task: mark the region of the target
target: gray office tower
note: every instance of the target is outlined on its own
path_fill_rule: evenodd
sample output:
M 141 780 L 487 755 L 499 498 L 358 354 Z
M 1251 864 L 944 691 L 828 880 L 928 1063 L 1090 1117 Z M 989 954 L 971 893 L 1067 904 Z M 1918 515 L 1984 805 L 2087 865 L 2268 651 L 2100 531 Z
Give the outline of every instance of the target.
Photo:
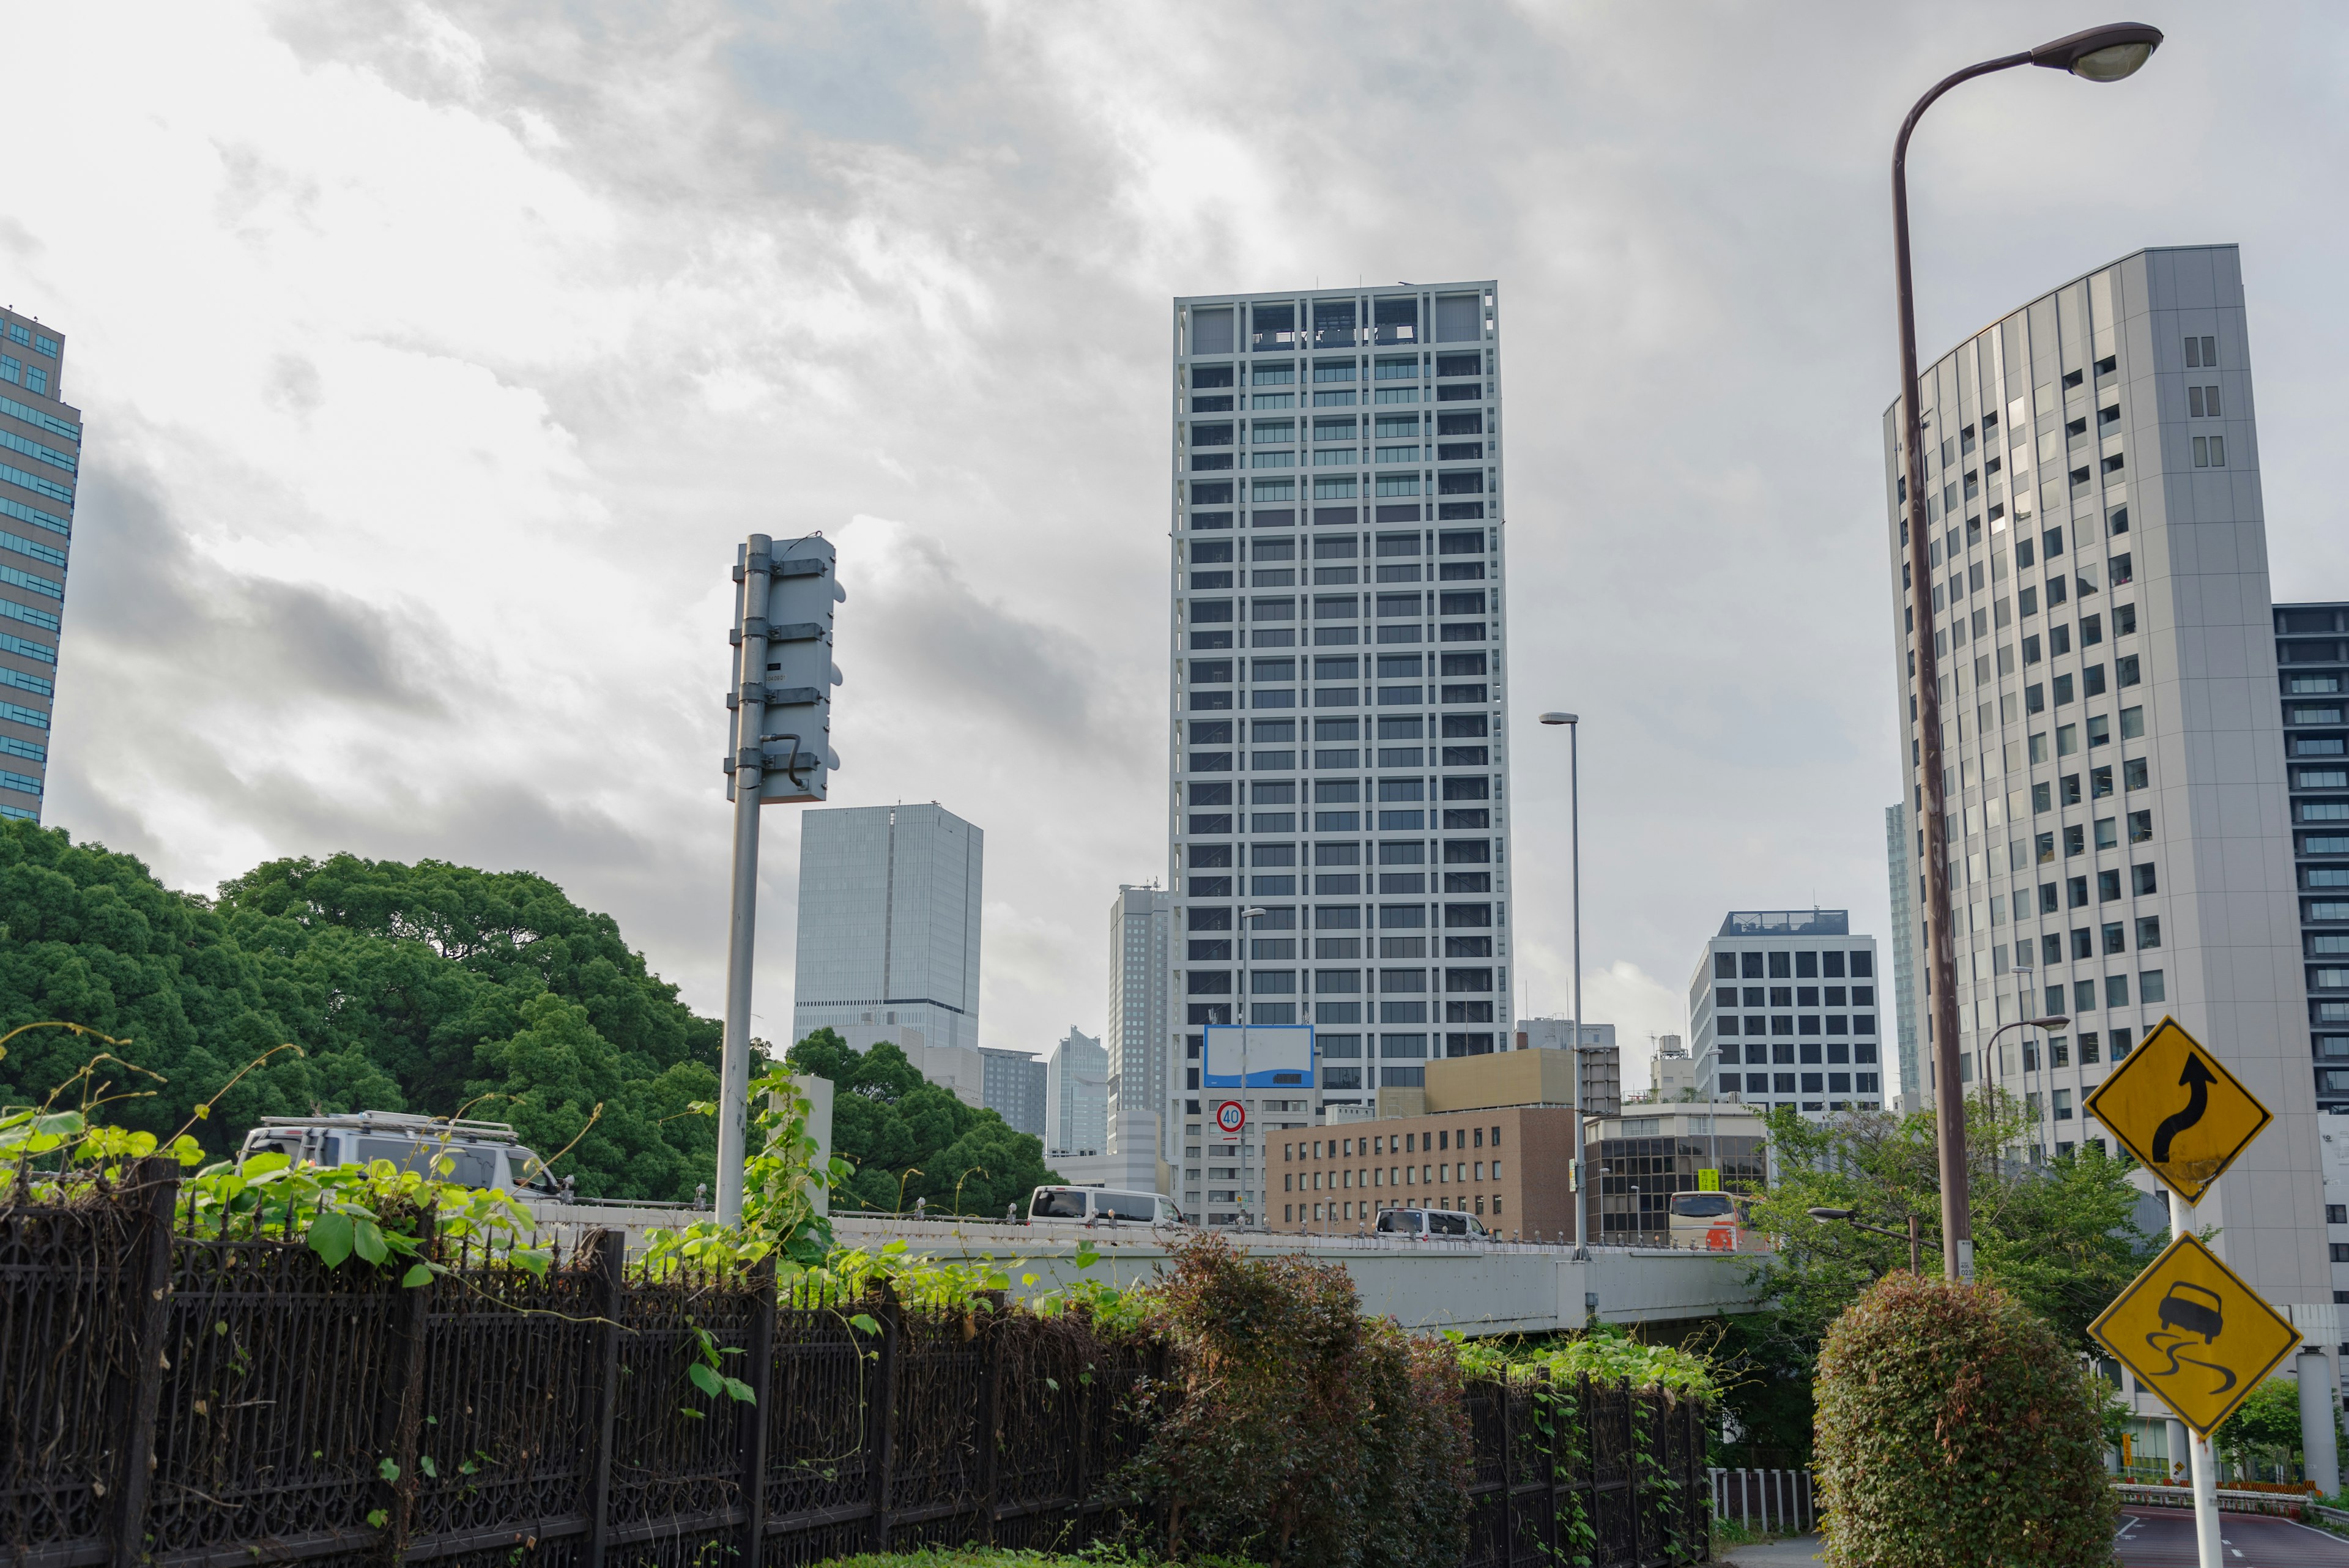
M 0 312 L 0 816 L 40 821 L 44 798 L 59 639 L 82 426 L 79 410 L 61 401 L 62 339 L 53 329 L 10 311 Z
M 2349 728 L 2344 725 L 2349 672 L 2343 639 L 2349 635 L 2349 603 L 2278 605 L 2274 609 L 2292 844 L 2308 1000 L 2307 1033 L 2318 1104 L 2326 1113 L 2349 1116 Z
M 1109 913 L 1110 977 L 1106 1034 L 1108 1064 L 1107 1152 L 1118 1168 L 1108 1184 L 1133 1190 L 1174 1190 L 1172 1179 L 1162 1175 L 1164 1147 L 1174 1140 L 1162 1136 L 1170 1107 L 1169 1074 L 1178 1036 L 1169 988 L 1172 971 L 1174 895 L 1154 887 L 1122 886 Z
M 1048 1065 L 1031 1054 L 982 1047 L 978 1049 L 982 1076 L 981 1097 L 984 1107 L 997 1111 L 1014 1130 L 1043 1138 L 1047 1128 Z
M 2085 1096 L 2167 1014 L 2206 1043 L 2277 1116 L 2197 1210 L 2197 1226 L 2219 1226 L 2222 1253 L 2272 1303 L 2331 1303 L 2292 844 L 2283 822 L 2286 767 L 2243 288 L 2233 245 L 2146 249 L 2074 281 L 1994 322 L 1931 365 L 1921 379 L 1930 571 L 1914 591 L 1933 596 L 1944 730 L 1949 852 L 1963 1084 L 1996 1083 L 2035 1117 L 2020 1156 L 2055 1158 L 2106 1135 L 2080 1113 Z M 1921 795 L 1898 403 L 1882 425 L 1891 640 L 1912 810 Z M 1922 883 L 1906 939 L 1924 976 Z M 2000 1026 L 2053 1013 L 2071 1022 L 2047 1033 Z M 1928 1023 L 1924 1092 L 1937 1094 Z
M 1900 933 L 1909 929 L 1916 918 L 1915 857 L 1909 848 L 1909 811 L 1899 803 L 1885 809 L 1892 939 L 1889 943 L 1894 966 L 1892 1008 L 1898 1081 L 1885 1084 L 1886 1104 L 1901 1105 L 1896 1096 L 1908 1095 L 1905 1108 L 1915 1109 L 1919 1105 L 1921 1078 L 1918 1052 L 1917 971 L 1915 943 L 1900 940 Z
M 981 1100 L 981 1073 L 978 1058 L 983 833 L 935 803 L 803 811 L 802 815 L 792 1036 L 795 1041 L 820 1027 L 832 1027 L 860 1052 L 883 1038 L 894 1041 L 935 1081 L 950 1082 L 974 1106 Z M 926 1051 L 970 1053 L 930 1064 Z
M 1173 307 L 1172 572 L 1170 877 L 1181 946 L 1173 964 L 1184 1009 L 1184 1081 L 1168 1092 L 1187 1149 L 1199 1140 L 1205 1033 L 1217 1024 L 1312 1029 L 1310 1083 L 1216 1095 L 1248 1106 L 1248 1137 L 1207 1153 L 1246 1168 L 1269 1129 L 1308 1125 L 1325 1105 L 1366 1103 L 1379 1087 L 1420 1085 L 1427 1056 L 1504 1050 L 1510 1040 L 1504 708 L 1503 514 L 1496 284 L 1490 281 L 1176 298 Z M 1202 1208 L 1185 1167 L 1184 1207 L 1216 1224 L 1237 1217 Z

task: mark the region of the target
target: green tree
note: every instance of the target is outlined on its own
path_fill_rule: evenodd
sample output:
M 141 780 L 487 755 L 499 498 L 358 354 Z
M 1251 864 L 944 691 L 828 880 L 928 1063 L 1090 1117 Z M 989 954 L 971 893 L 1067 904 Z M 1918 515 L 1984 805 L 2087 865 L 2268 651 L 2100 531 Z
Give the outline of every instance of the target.
M 1940 1272 L 1940 1186 L 1936 1131 L 1932 1114 L 1843 1113 L 1820 1122 L 1781 1109 L 1767 1117 L 1775 1185 L 1754 1198 L 1754 1225 L 1777 1240 L 1776 1251 L 1758 1257 L 1750 1271 L 1757 1299 L 1772 1303 L 1767 1311 L 1742 1320 L 1723 1346 L 1725 1402 L 1758 1444 L 1773 1447 L 1803 1439 L 1800 1412 L 1819 1347 L 1832 1324 L 1881 1277 L 1908 1264 L 1907 1242 L 1809 1218 L 1811 1207 L 1851 1208 L 1866 1222 L 1900 1232 L 1912 1214 L 1920 1219 L 1925 1272 Z M 2091 1350 L 2086 1327 L 2150 1260 L 2158 1246 L 2135 1222 L 2138 1193 L 2126 1179 L 2135 1163 L 2091 1145 L 2040 1164 L 2013 1158 L 2006 1152 L 2023 1146 L 2029 1125 L 2019 1101 L 1994 1092 L 1967 1100 L 1969 1172 L 1977 1272 L 2044 1319 L 2069 1350 Z
M 2297 1381 L 2282 1377 L 2270 1377 L 2251 1392 L 2215 1435 L 2214 1441 L 2223 1454 L 2238 1467 L 2253 1473 L 2255 1479 L 2273 1479 L 2259 1473 L 2266 1468 L 2299 1462 L 2302 1438 Z
M 226 1153 L 261 1116 L 373 1108 L 512 1121 L 529 1146 L 547 1157 L 585 1133 L 555 1168 L 590 1195 L 687 1199 L 715 1166 L 715 1125 L 687 1106 L 716 1096 L 719 1023 L 694 1015 L 626 944 L 611 917 L 583 910 L 543 877 L 426 862 L 412 866 L 348 857 L 273 861 L 223 885 L 218 901 L 164 888 L 137 859 L 18 821 L 0 829 L 0 1029 L 48 1018 L 75 1022 L 129 1042 L 98 1081 L 106 1092 L 145 1095 L 108 1107 L 109 1120 L 164 1137 L 233 1080 L 199 1136 L 212 1154 Z M 89 1046 L 61 1031 L 24 1034 L 0 1066 L 0 1098 L 45 1099 L 89 1059 Z
M 973 1109 L 948 1090 L 926 1080 L 895 1043 L 882 1041 L 862 1053 L 851 1049 L 835 1031 L 819 1028 L 790 1049 L 785 1060 L 792 1071 L 831 1080 L 834 1087 L 833 1149 L 854 1168 L 854 1174 L 833 1192 L 835 1209 L 894 1211 L 925 1199 L 929 1212 L 1001 1216 L 1008 1205 L 1024 1213 L 1036 1186 L 1061 1179 L 1044 1167 L 1040 1138 L 1016 1131 L 992 1109 Z
M 1837 1568 L 1948 1568 L 1954 1564 L 2032 1564 L 2035 1568 L 2102 1568 L 2110 1563 L 2118 1503 L 2105 1472 L 2102 1411 L 2108 1386 L 2069 1354 L 2044 1316 L 1992 1284 L 1956 1284 L 1900 1271 L 1887 1274 L 1837 1320 L 1819 1355 L 1817 1470 L 1825 1504 L 1825 1561 Z

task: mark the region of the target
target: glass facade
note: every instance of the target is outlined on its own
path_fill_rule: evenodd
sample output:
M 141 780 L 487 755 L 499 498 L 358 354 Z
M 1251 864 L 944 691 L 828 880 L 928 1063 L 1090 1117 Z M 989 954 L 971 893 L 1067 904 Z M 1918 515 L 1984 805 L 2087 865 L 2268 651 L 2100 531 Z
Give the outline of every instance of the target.
M 1366 1105 L 1381 1087 L 1419 1087 L 1428 1058 L 1509 1048 L 1502 461 L 1497 286 L 1490 282 L 1178 299 L 1174 301 L 1169 882 L 1182 1058 L 1167 1095 L 1185 1147 L 1200 1143 L 1204 1030 L 1214 1025 L 1309 1025 L 1316 1033 L 1312 1096 L 1252 1103 L 1254 1113 L 1301 1127 L 1326 1105 Z M 1212 1225 L 1262 1209 L 1252 1144 L 1237 1139 L 1219 1199 L 1185 1162 L 1181 1202 Z
M 0 358 L 0 816 L 39 822 L 42 815 L 82 433 L 79 410 L 61 402 L 62 341 L 28 317 L 0 310 L 0 320 L 16 351 Z
M 2327 1114 L 2349 1114 L 2349 725 L 2344 722 L 2349 701 L 2349 658 L 2344 658 L 2344 639 L 2349 639 L 2349 603 L 2278 605 L 2273 613 L 2302 956 L 2307 983 L 2308 1033 L 2317 1103 Z

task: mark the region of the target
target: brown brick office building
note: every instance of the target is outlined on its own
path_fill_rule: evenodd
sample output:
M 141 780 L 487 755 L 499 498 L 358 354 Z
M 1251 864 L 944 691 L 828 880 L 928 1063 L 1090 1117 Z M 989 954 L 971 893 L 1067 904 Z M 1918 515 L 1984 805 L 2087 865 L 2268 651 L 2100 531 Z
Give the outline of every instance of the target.
M 1571 1184 L 1576 1112 L 1569 1106 L 1519 1106 L 1333 1124 L 1278 1134 L 1267 1161 L 1274 1179 L 1268 1205 L 1270 1229 L 1289 1232 L 1354 1233 L 1373 1230 L 1377 1213 L 1392 1208 L 1434 1208 L 1471 1213 L 1502 1238 L 1572 1240 L 1575 1198 Z

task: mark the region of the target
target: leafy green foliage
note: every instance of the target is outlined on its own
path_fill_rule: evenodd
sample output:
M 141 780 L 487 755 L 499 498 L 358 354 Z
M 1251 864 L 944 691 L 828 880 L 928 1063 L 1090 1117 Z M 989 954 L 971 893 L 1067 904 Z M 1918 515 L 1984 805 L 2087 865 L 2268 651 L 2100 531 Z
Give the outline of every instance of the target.
M 1458 1561 L 1465 1542 L 1459 1495 L 1468 1481 L 1469 1448 L 1456 1360 L 1444 1342 L 1407 1336 L 1389 1320 L 1365 1322 L 1344 1269 L 1296 1256 L 1247 1256 L 1210 1234 L 1179 1246 L 1173 1272 L 1152 1292 L 1161 1310 L 1156 1327 L 1176 1352 L 1172 1386 L 1144 1390 L 1142 1416 L 1152 1433 L 1144 1451 L 1120 1480 L 1154 1501 L 1165 1522 L 1169 1556 L 1219 1551 L 1280 1564 L 1373 1565 L 1377 1568 Z
M 2215 1434 L 2214 1441 L 2223 1454 L 2240 1468 L 2293 1462 L 2300 1457 L 2302 1440 L 2298 1385 L 2294 1379 L 2271 1376 L 2255 1388 Z
M 971 1108 L 947 1089 L 925 1080 L 895 1043 L 880 1042 L 863 1054 L 850 1049 L 835 1031 L 818 1030 L 792 1047 L 785 1059 L 792 1071 L 829 1079 L 835 1085 L 833 1144 L 835 1154 L 847 1160 L 854 1172 L 835 1192 L 836 1207 L 907 1212 L 921 1199 L 930 1213 L 1000 1217 L 1009 1206 L 1024 1213 L 1036 1186 L 1061 1179 L 1043 1166 L 1041 1139 L 1017 1132 L 994 1110 Z
M 1713 1367 L 1704 1356 L 1681 1347 L 1641 1341 L 1617 1325 L 1602 1324 L 1588 1334 L 1529 1343 L 1469 1341 L 1451 1333 L 1464 1372 L 1472 1376 L 1521 1379 L 1545 1371 L 1554 1382 L 1570 1382 L 1582 1375 L 1603 1386 L 1666 1389 L 1681 1396 L 1712 1399 L 1719 1393 Z
M 1999 1287 L 1918 1278 L 1903 1270 L 1880 1280 L 1836 1322 L 1818 1357 L 1816 1469 L 1825 1503 L 1825 1561 L 1837 1568 L 1940 1568 L 1958 1563 L 2027 1563 L 2050 1568 L 2102 1568 L 2110 1563 L 2118 1506 L 2103 1468 L 2102 1378 L 2084 1369 L 2041 1315 Z
M 107 1093 L 135 1096 L 112 1106 L 109 1121 L 163 1137 L 210 1101 L 215 1110 L 193 1133 L 212 1157 L 227 1154 L 262 1116 L 363 1108 L 508 1120 L 542 1157 L 577 1142 L 553 1168 L 585 1195 L 689 1199 L 714 1163 L 715 1124 L 687 1113 L 693 1101 L 715 1098 L 719 1024 L 694 1015 L 623 941 L 611 918 L 582 910 L 545 878 L 425 862 L 411 866 L 341 856 L 272 862 L 222 886 L 217 901 L 165 889 L 139 861 L 24 822 L 0 824 L 0 1030 L 39 1020 L 70 1021 L 123 1041 Z M 88 1051 L 68 1033 L 27 1038 L 0 1067 L 0 1103 L 43 1103 L 83 1067 Z
M 1934 1117 L 1851 1111 L 1818 1123 L 1779 1110 L 1767 1118 L 1777 1185 L 1754 1196 L 1754 1225 L 1779 1239 L 1777 1251 L 1757 1257 L 1750 1269 L 1756 1297 L 1772 1306 L 1740 1324 L 1723 1348 L 1724 1398 L 1754 1443 L 1799 1450 L 1806 1446 L 1806 1392 L 1814 1362 L 1829 1325 L 1888 1272 L 1908 1268 L 1907 1242 L 1809 1218 L 1811 1207 L 1851 1208 L 1864 1222 L 1901 1232 L 1910 1214 L 1920 1218 L 1925 1269 L 1939 1272 L 1940 1184 Z M 2014 1097 L 1992 1091 L 1966 1104 L 1976 1271 L 2043 1317 L 2069 1349 L 2090 1350 L 2086 1326 L 2150 1259 L 2158 1246 L 2134 1221 L 2139 1194 L 2126 1179 L 2134 1163 L 2090 1146 L 2038 1166 L 2007 1157 L 2023 1139 L 2028 1122 Z

